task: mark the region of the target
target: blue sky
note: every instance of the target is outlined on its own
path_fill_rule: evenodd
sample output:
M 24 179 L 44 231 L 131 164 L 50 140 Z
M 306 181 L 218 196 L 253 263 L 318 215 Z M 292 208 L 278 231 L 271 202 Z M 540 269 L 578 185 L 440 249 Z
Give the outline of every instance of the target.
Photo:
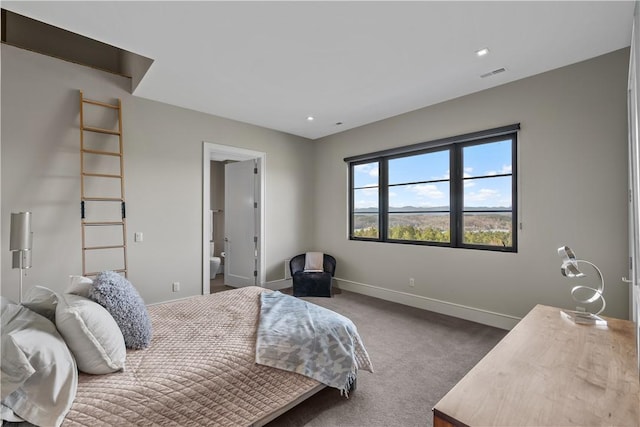
M 418 207 L 449 206 L 449 182 L 424 182 L 427 181 L 448 180 L 450 175 L 448 150 L 435 152 L 389 160 L 389 198 L 391 207 L 414 206 Z M 465 207 L 511 207 L 511 178 L 494 176 L 511 172 L 511 140 L 465 147 L 463 153 L 464 178 L 464 191 Z M 377 189 L 378 173 L 377 162 L 355 166 L 354 171 L 354 187 L 370 187 L 356 191 L 355 208 L 377 207 Z M 418 184 L 400 185 L 409 182 L 422 182 Z M 476 179 L 480 176 L 489 178 Z

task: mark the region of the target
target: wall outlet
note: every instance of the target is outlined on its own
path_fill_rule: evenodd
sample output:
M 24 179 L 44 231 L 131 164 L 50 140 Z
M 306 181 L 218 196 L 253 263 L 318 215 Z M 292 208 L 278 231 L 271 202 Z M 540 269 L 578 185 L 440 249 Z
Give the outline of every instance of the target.
M 175 292 L 179 292 L 180 290 L 180 282 L 173 282 L 172 287 L 172 291 Z
M 134 241 L 137 242 L 142 242 L 143 240 L 143 233 L 141 232 L 135 232 L 134 235 Z
M 409 278 L 409 285 L 410 287 L 414 287 L 415 285 L 415 279 L 413 278 Z

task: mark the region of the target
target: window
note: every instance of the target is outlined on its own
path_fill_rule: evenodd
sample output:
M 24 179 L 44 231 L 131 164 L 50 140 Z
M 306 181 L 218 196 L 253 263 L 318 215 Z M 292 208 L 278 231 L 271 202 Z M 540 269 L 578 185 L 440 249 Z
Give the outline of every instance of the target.
M 517 248 L 516 175 L 516 141 L 519 124 L 506 127 L 348 158 L 350 183 L 350 239 L 357 240 L 481 249 L 515 252 Z
M 380 215 L 379 204 L 380 195 L 379 186 L 379 162 L 372 162 L 368 163 L 358 164 L 352 166 L 353 185 L 352 198 L 352 224 L 353 235 L 362 238 L 368 238 L 379 239 L 380 235 L 379 231 L 380 227 L 380 223 L 379 219 Z

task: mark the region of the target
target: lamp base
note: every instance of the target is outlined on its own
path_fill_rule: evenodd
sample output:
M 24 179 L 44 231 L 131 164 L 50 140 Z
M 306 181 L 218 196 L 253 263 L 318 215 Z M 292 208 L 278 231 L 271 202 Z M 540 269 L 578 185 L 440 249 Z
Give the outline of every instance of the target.
M 577 324 L 606 326 L 608 322 L 599 316 L 592 313 L 580 311 L 561 310 L 562 315 Z

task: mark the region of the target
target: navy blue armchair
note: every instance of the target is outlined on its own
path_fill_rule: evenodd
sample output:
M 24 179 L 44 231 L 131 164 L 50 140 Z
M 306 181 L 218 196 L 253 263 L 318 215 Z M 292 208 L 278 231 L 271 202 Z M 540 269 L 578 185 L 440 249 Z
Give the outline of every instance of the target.
M 293 295 L 297 297 L 309 296 L 328 297 L 332 297 L 332 279 L 335 273 L 336 265 L 336 261 L 333 256 L 326 254 L 323 255 L 323 272 L 304 272 L 306 254 L 301 254 L 294 257 L 290 261 L 290 270 L 293 283 Z

